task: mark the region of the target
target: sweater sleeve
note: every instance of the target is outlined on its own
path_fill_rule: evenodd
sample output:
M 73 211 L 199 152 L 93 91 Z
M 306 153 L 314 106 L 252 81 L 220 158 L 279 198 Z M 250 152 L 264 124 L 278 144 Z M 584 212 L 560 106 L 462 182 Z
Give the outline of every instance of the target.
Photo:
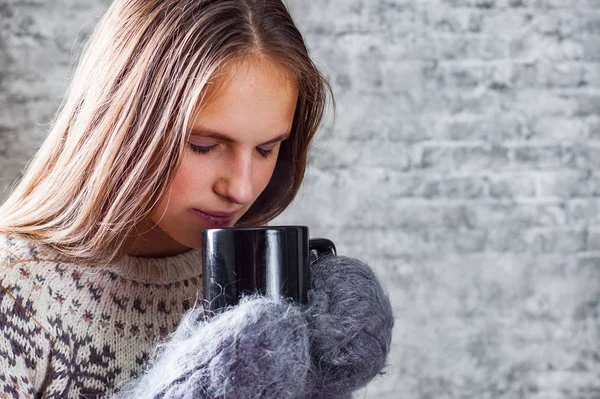
M 51 342 L 50 336 L 42 324 L 38 321 L 44 309 L 41 293 L 37 292 L 34 283 L 25 276 L 28 271 L 26 266 L 7 267 L 3 265 L 0 272 L 0 390 L 3 394 L 2 398 L 12 399 L 32 398 L 37 397 L 42 392 L 47 373 L 46 371 L 49 363 Z

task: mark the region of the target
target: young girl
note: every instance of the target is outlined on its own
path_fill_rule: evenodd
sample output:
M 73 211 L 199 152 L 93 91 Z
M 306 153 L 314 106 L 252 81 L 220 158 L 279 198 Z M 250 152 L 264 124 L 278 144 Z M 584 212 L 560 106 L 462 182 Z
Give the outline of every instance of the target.
M 95 30 L 72 81 L 71 88 L 44 143 L 0 211 L 0 398 L 92 398 L 109 396 L 118 387 L 147 370 L 145 384 L 153 384 L 172 366 L 166 352 L 155 359 L 164 369 L 150 368 L 149 360 L 158 342 L 174 334 L 202 337 L 207 346 L 228 336 L 224 329 L 211 331 L 203 324 L 182 317 L 201 298 L 201 231 L 209 227 L 262 225 L 279 215 L 293 200 L 303 179 L 309 145 L 320 123 L 330 88 L 307 54 L 307 49 L 285 6 L 278 0 L 114 0 Z M 254 309 L 256 324 L 272 315 L 282 341 L 296 346 L 294 359 L 272 365 L 273 381 L 207 377 L 193 382 L 196 397 L 297 397 L 318 395 L 304 390 L 310 373 L 312 353 L 308 345 L 314 340 L 298 308 L 257 298 L 239 306 Z M 390 314 L 373 328 L 385 331 L 382 354 L 353 388 L 364 384 L 380 371 L 389 347 Z M 143 397 L 185 397 L 173 391 L 174 381 L 192 381 L 183 374 L 174 374 Z M 253 361 L 269 369 L 269 356 L 259 354 Z M 240 373 L 236 368 L 223 372 L 213 363 L 210 370 L 226 374 Z

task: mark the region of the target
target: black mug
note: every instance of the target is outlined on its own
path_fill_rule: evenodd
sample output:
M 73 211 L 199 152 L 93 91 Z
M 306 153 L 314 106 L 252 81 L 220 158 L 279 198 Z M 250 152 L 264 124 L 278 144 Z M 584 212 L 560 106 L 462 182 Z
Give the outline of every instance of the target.
M 310 266 L 319 258 L 328 255 L 336 255 L 336 248 L 332 241 L 322 238 L 309 239 L 309 230 L 307 226 L 267 226 L 265 227 L 227 228 L 207 229 L 203 231 L 202 251 L 203 261 L 203 295 L 208 309 L 214 311 L 236 304 L 242 295 L 258 293 L 265 296 L 290 298 L 296 302 L 306 304 L 311 280 Z

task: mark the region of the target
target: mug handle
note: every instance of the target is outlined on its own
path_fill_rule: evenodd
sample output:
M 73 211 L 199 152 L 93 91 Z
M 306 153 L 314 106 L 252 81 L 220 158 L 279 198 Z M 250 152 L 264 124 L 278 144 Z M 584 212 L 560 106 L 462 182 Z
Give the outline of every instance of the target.
M 328 255 L 335 256 L 337 253 L 335 245 L 331 240 L 323 238 L 315 238 L 309 240 L 310 258 L 310 263 L 312 264 L 320 258 Z

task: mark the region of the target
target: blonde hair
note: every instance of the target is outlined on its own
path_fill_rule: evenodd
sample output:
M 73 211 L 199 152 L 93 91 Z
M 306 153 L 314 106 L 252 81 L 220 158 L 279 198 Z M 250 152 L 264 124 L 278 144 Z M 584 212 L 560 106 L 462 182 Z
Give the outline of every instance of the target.
M 0 209 L 0 234 L 18 233 L 49 246 L 73 262 L 94 265 L 106 264 L 127 253 L 127 242 L 134 236 L 135 226 L 147 219 L 168 188 L 181 162 L 190 128 L 208 86 L 228 63 L 248 57 L 266 57 L 282 64 L 298 86 L 299 96 L 290 139 L 282 145 L 273 177 L 266 189 L 240 221 L 239 225 L 261 224 L 273 219 L 289 205 L 297 193 L 304 175 L 309 144 L 320 124 L 331 89 L 310 58 L 303 39 L 281 0 L 115 0 L 97 25 L 86 47 L 66 97 L 42 146 L 29 163 L 22 178 Z

